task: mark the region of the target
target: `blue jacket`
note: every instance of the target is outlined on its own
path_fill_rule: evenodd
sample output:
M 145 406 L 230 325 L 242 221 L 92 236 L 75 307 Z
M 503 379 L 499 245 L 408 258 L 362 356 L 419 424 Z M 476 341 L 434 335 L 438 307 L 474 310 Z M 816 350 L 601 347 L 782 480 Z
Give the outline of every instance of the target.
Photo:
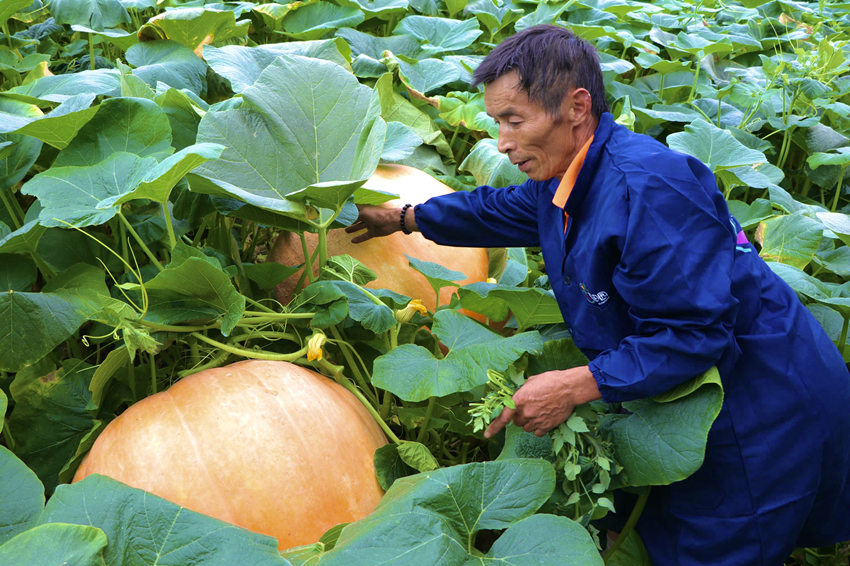
M 655 488 L 638 527 L 656 565 L 710 564 L 715 565 L 781 564 L 795 545 L 820 545 L 850 539 L 850 373 L 830 339 L 789 287 L 761 260 L 731 217 L 711 171 L 697 159 L 673 151 L 657 141 L 619 126 L 607 112 L 602 117 L 565 209 L 570 218 L 565 232 L 562 210 L 551 203 L 558 179 L 503 188 L 483 187 L 430 200 L 414 208 L 417 225 L 426 237 L 440 244 L 491 247 L 540 246 L 554 293 L 577 346 L 584 352 L 605 401 L 616 402 L 660 394 L 716 365 L 725 387 L 724 406 L 710 433 L 705 464 L 690 478 L 663 488 Z

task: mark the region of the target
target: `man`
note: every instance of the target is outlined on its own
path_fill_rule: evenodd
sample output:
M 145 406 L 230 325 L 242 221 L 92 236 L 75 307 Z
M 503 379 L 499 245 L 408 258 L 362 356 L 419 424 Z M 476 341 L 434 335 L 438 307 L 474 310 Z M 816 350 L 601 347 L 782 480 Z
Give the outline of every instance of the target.
M 593 48 L 561 27 L 537 25 L 510 38 L 494 49 L 475 71 L 476 84 L 484 84 L 486 109 L 499 125 L 499 147 L 530 179 L 521 185 L 500 189 L 486 187 L 436 198 L 418 206 L 392 210 L 366 207 L 349 232 L 367 231 L 352 239 L 359 242 L 399 230 L 418 230 L 438 244 L 472 246 L 541 246 L 553 291 L 575 341 L 590 361 L 588 366 L 534 375 L 514 396 L 516 410 L 505 409 L 485 433 L 490 437 L 510 421 L 541 436 L 568 418 L 575 406 L 598 398 L 615 403 L 660 394 L 716 365 L 726 390 L 723 407 L 710 432 L 704 465 L 689 479 L 654 489 L 637 527 L 655 566 L 714 565 L 781 565 L 795 545 L 817 546 L 850 539 L 850 376 L 840 354 L 790 288 L 760 259 L 730 214 L 710 170 L 695 158 L 674 152 L 658 142 L 615 124 L 607 109 L 598 58 Z

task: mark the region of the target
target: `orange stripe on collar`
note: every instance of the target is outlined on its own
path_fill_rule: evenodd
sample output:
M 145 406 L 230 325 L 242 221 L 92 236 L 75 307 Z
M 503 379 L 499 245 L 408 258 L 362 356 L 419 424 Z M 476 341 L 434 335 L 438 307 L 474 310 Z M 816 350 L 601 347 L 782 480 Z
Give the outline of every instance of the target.
M 561 181 L 551 202 L 558 207 L 563 209 L 567 201 L 574 186 L 586 156 L 588 150 L 593 140 L 593 134 L 578 152 L 570 164 Z

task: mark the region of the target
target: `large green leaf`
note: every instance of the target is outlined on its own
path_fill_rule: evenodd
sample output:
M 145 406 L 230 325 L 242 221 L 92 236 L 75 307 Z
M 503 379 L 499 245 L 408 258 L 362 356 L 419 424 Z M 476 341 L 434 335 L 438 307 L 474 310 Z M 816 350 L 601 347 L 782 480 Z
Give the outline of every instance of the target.
M 339 0 L 341 5 L 355 6 L 361 10 L 367 17 L 378 17 L 384 19 L 389 19 L 392 15 L 402 14 L 406 12 L 408 8 L 408 0 Z
M 70 144 L 57 155 L 53 167 L 92 165 L 107 159 L 117 152 L 127 152 L 143 157 L 154 157 L 157 161 L 172 154 L 170 125 L 166 113 L 153 101 L 137 98 L 112 98 L 101 103 L 96 114 L 79 132 Z
M 208 46 L 204 48 L 204 56 L 208 64 L 219 74 L 229 80 L 234 92 L 240 93 L 255 83 L 264 69 L 281 55 L 298 55 L 331 61 L 347 69 L 350 67 L 348 57 L 344 55 L 339 40 L 316 40 L 274 44 L 266 44 L 253 47 L 230 45 L 219 48 Z
M 512 2 L 502 2 L 496 3 L 491 0 L 477 0 L 469 3 L 466 7 L 466 11 L 474 15 L 488 30 L 491 38 L 497 33 L 506 27 L 518 20 L 523 14 L 523 10 L 516 8 Z
M 130 22 L 130 16 L 119 0 L 52 0 L 49 5 L 51 13 L 58 24 L 77 24 L 100 30 L 115 27 L 121 24 Z
M 837 284 L 824 282 L 806 273 L 800 269 L 783 263 L 773 262 L 768 262 L 768 266 L 784 280 L 797 293 L 809 299 L 829 306 L 838 311 L 846 318 L 850 318 L 850 294 L 847 283 L 841 285 Z
M 5 24 L 11 16 L 20 10 L 27 7 L 32 4 L 32 0 L 3 0 L 0 3 L 0 25 Z
M 0 133 L 16 133 L 31 136 L 41 140 L 59 149 L 66 147 L 70 141 L 84 124 L 88 122 L 97 111 L 97 106 L 90 106 L 96 97 L 92 94 L 81 94 L 69 98 L 46 115 L 39 113 L 25 113 L 8 112 L 6 106 L 13 101 L 6 101 L 0 102 L 0 116 L 3 120 L 0 124 Z
M 332 551 L 318 557 L 320 566 L 362 566 L 378 564 L 416 566 L 454 566 L 489 564 L 599 566 L 602 562 L 586 530 L 568 519 L 545 515 L 532 515 L 554 490 L 555 478 L 551 465 L 545 461 L 523 460 L 506 460 L 498 462 L 483 462 L 445 468 L 396 480 L 374 512 L 366 518 L 345 527 Z M 504 541 L 497 541 L 485 558 L 474 546 L 476 532 L 507 529 Z M 575 558 L 565 562 L 567 556 Z
M 158 163 L 154 157 L 141 157 L 131 153 L 119 152 L 93 165 L 77 167 L 54 167 L 35 176 L 22 187 L 22 193 L 37 196 L 43 208 L 38 221 L 44 226 L 64 226 L 68 223 L 79 227 L 103 224 L 116 215 L 122 203 L 135 199 L 150 199 L 160 203 L 165 203 L 177 182 L 190 171 L 202 163 L 218 157 L 224 148 L 214 144 L 194 144 Z
M 221 331 L 225 336 L 230 333 L 243 314 L 245 307 L 245 298 L 235 289 L 229 277 L 220 267 L 200 257 L 192 256 L 183 261 L 170 264 L 153 278 L 145 283 L 150 303 L 146 318 L 152 321 L 165 324 L 173 324 L 190 321 L 211 320 L 221 318 Z M 123 288 L 135 290 L 140 287 L 136 284 L 125 284 Z
M 407 299 L 397 294 L 387 291 L 368 290 L 348 281 L 333 280 L 331 281 L 318 281 L 308 286 L 299 296 L 299 304 L 323 305 L 323 310 L 331 309 L 326 316 L 318 316 L 311 321 L 314 327 L 323 328 L 339 322 L 347 315 L 352 319 L 360 323 L 363 327 L 376 333 L 382 333 L 395 326 L 396 322 L 392 309 L 382 302 L 378 296 L 388 296 L 400 307 L 407 303 Z
M 340 28 L 355 27 L 365 19 L 363 12 L 356 6 L 349 5 L 345 6 L 327 2 L 318 2 L 316 3 L 306 3 L 288 13 L 282 20 L 283 32 L 287 35 L 299 40 L 314 40 L 319 39 Z
M 372 379 L 373 384 L 394 394 L 406 401 L 417 402 L 433 397 L 440 397 L 454 393 L 468 391 L 488 382 L 487 369 L 502 371 L 525 353 L 541 351 L 543 344 L 538 332 L 525 332 L 506 338 L 499 335 L 456 311 L 442 310 L 435 313 L 432 331 L 449 350 L 445 358 L 437 360 L 429 350 L 415 344 L 406 344 L 394 349 L 375 360 Z
M 759 255 L 767 261 L 779 261 L 803 269 L 811 262 L 821 243 L 823 232 L 823 225 L 819 222 L 800 213 L 789 215 L 777 216 L 764 221 L 759 225 L 763 235 L 762 247 Z
M 15 405 L 8 422 L 9 431 L 16 439 L 15 452 L 41 479 L 47 492 L 51 493 L 59 482 L 60 471 L 75 454 L 82 438 L 97 426 L 88 386 L 95 368 L 80 361 L 66 360 L 61 368 L 42 373 L 44 369 L 33 366 L 19 371 L 10 388 Z
M 34 254 L 36 251 L 40 240 L 47 229 L 39 223 L 37 213 L 31 218 L 26 220 L 25 224 L 19 229 L 9 233 L 4 236 L 0 235 L 0 252 L 5 253 Z M 40 211 L 40 207 L 36 205 L 33 208 Z
M 3 488 L 0 492 L 0 544 L 32 526 L 36 523 L 45 501 L 44 488 L 35 473 L 30 469 L 16 456 L 4 446 L 0 446 L 0 475 L 3 479 Z
M 701 119 L 693 122 L 685 127 L 685 132 L 674 133 L 667 137 L 667 144 L 671 149 L 689 154 L 699 159 L 713 170 L 764 163 L 768 160 L 762 152 L 748 148 L 734 138 L 728 130 L 723 130 Z
M 144 491 L 132 488 L 104 476 L 94 475 L 74 484 L 60 486 L 48 503 L 41 518 L 42 523 L 66 523 L 98 527 L 106 533 L 109 543 L 105 552 L 105 562 L 111 566 L 231 566 L 235 564 L 250 564 L 254 566 L 283 566 L 291 564 L 279 555 L 275 539 L 247 531 L 238 527 L 186 509 Z
M 133 74 L 139 77 L 152 87 L 156 87 L 158 81 L 177 89 L 187 89 L 201 96 L 206 90 L 206 77 L 207 67 L 202 60 L 198 58 L 192 50 L 172 40 L 158 40 L 138 43 L 129 48 L 126 52 L 126 61 L 135 68 Z
M 473 176 L 477 185 L 487 185 L 497 187 L 504 187 L 521 184 L 527 180 L 527 176 L 514 165 L 506 154 L 499 152 L 496 140 L 487 138 L 478 141 L 468 155 L 460 165 L 460 169 L 470 172 Z
M 448 286 L 456 286 L 457 282 L 464 280 L 467 276 L 462 272 L 449 269 L 437 263 L 420 260 L 409 256 L 405 255 L 411 268 L 422 274 L 427 280 L 434 291 L 439 303 L 439 293 L 441 288 Z
M 11 142 L 11 146 L 3 151 L 3 157 L 0 157 L 0 190 L 5 190 L 17 184 L 27 173 L 38 157 L 42 148 L 42 142 L 34 138 L 22 135 L 0 133 L 0 143 Z M 3 100 L 0 104 L 0 109 L 6 114 L 0 118 L 10 119 L 14 116 L 36 119 L 40 118 L 42 114 L 38 108 L 32 105 Z
M 709 430 L 720 411 L 723 400 L 723 390 L 717 368 L 712 368 L 704 374 L 687 382 L 668 393 L 657 397 L 626 402 L 622 405 L 631 413 L 627 416 L 621 415 L 608 416 L 612 421 L 611 430 L 618 462 L 622 465 L 629 486 L 664 485 L 687 478 L 702 465 Z
M 556 323 L 564 321 L 559 307 L 552 293 L 539 288 L 529 287 L 516 287 L 505 285 L 480 282 L 460 287 L 458 292 L 462 306 L 496 320 L 502 321 L 511 313 L 515 316 L 520 329 L 528 328 L 535 325 Z
M 8 292 L 0 295 L 0 318 L 5 322 L 0 330 L 0 370 L 16 372 L 25 366 L 39 360 L 72 335 L 87 318 L 84 314 L 80 313 L 72 302 L 55 293 Z
M 21 533 L 4 544 L 0 545 L 0 564 L 72 564 L 76 566 L 106 566 L 103 556 L 103 551 L 107 544 L 107 538 L 103 531 L 95 527 L 57 523 L 50 523 L 37 526 Z
M 67 74 L 46 76 L 20 86 L 12 88 L 7 92 L 19 94 L 51 101 L 62 102 L 72 96 L 83 94 L 93 94 L 99 96 L 120 96 L 120 72 L 115 69 L 96 69 Z
M 375 170 L 383 147 L 386 125 L 380 118 L 380 106 L 372 89 L 361 85 L 353 75 L 334 63 L 305 57 L 282 55 L 265 69 L 255 83 L 242 93 L 248 103 L 237 109 L 206 113 L 199 126 L 198 140 L 219 143 L 227 147 L 220 160 L 202 165 L 195 173 L 214 182 L 226 194 L 255 206 L 299 217 L 304 215 L 300 202 L 307 201 L 323 208 L 339 209 L 345 201 Z
M 198 7 L 178 7 L 163 12 L 142 27 L 139 32 L 141 38 L 159 39 L 166 38 L 177 42 L 200 54 L 199 50 L 203 45 L 224 42 L 231 39 L 245 37 L 248 32 L 250 20 L 245 19 L 237 21 L 235 13 L 229 10 L 220 10 Z
M 14 290 L 17 291 L 25 291 L 30 289 L 32 284 L 36 282 L 38 275 L 36 267 L 32 259 L 21 255 L 5 254 L 0 254 L 0 265 L 3 265 L 3 270 L 0 270 L 0 291 Z M 5 409 L 0 396 L 0 409 Z
M 445 156 L 454 155 L 444 135 L 428 115 L 414 105 L 408 100 L 394 91 L 392 74 L 387 73 L 379 78 L 375 85 L 375 89 L 378 94 L 381 107 L 381 114 L 387 122 L 396 121 L 406 125 L 412 129 L 428 144 L 434 145 L 441 154 Z
M 603 561 L 587 530 L 578 523 L 566 517 L 544 514 L 535 514 L 511 525 L 495 542 L 485 557 L 472 557 L 462 566 L 603 566 Z
M 403 18 L 394 31 L 394 35 L 407 34 L 421 41 L 421 50 L 430 55 L 435 55 L 448 52 L 457 51 L 469 47 L 482 33 L 475 18 L 471 18 L 463 21 L 445 18 L 411 15 Z
M 401 79 L 404 85 L 416 92 L 424 94 L 428 94 L 440 88 L 449 83 L 460 80 L 460 72 L 453 64 L 434 58 L 426 58 L 419 60 L 398 56 L 394 61 L 398 66 Z

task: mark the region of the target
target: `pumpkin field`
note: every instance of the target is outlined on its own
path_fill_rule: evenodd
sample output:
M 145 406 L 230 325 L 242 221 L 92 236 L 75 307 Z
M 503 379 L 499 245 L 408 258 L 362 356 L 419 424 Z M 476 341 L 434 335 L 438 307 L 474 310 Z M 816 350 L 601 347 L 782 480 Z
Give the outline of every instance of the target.
M 63 564 L 79 566 L 370 566 L 377 565 L 650 566 L 635 525 L 651 487 L 683 480 L 701 467 L 709 430 L 724 402 L 720 377 L 714 369 L 661 396 L 617 405 L 597 401 L 578 407 L 568 421 L 541 438 L 512 425 L 490 440 L 482 432 L 529 375 L 587 364 L 563 322 L 538 249 L 447 248 L 402 232 L 356 245 L 342 229 L 356 220 L 359 206 L 423 202 L 435 194 L 522 183 L 525 177 L 496 147 L 497 125 L 485 112 L 483 88 L 471 87 L 471 72 L 499 41 L 538 23 L 563 24 L 599 50 L 609 105 L 616 121 L 708 164 L 734 215 L 763 259 L 791 286 L 850 362 L 850 1 L 773 0 L 307 0 L 288 2 L 176 0 L 0 0 L 0 461 L 0 566 Z M 796 549 L 787 566 L 850 565 L 850 542 L 832 547 Z M 614 513 L 621 493 L 637 500 L 613 543 L 601 521 Z

